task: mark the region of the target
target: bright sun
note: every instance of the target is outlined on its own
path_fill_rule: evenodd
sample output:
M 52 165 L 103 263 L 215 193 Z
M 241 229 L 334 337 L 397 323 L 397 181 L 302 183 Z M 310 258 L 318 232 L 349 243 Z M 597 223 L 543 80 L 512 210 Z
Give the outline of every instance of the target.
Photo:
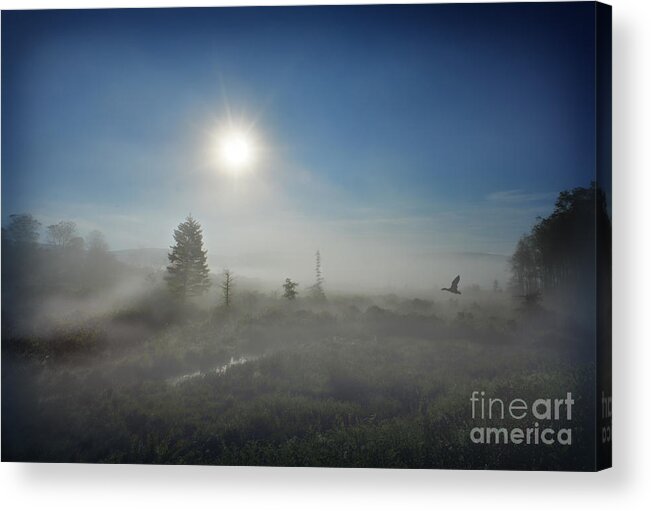
M 250 136 L 243 132 L 237 131 L 234 131 L 224 134 L 220 137 L 218 150 L 220 159 L 225 168 L 233 172 L 238 172 L 246 168 L 252 164 L 255 158 L 255 146 Z

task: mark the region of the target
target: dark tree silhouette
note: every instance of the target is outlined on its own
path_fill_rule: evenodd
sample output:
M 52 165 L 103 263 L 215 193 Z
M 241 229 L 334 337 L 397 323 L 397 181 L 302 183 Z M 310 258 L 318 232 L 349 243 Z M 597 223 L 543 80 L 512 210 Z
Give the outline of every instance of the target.
M 174 231 L 175 245 L 171 247 L 171 251 L 168 255 L 169 262 L 166 279 L 169 288 L 172 293 L 181 298 L 202 295 L 210 287 L 209 271 L 207 263 L 207 251 L 203 249 L 203 238 L 201 226 L 190 214 Z
M 31 214 L 12 214 L 9 218 L 9 223 L 6 229 L 3 228 L 2 251 L 2 275 L 4 300 L 8 296 L 5 291 L 37 284 L 42 277 L 42 254 L 38 245 L 40 224 Z
M 531 235 L 526 235 L 519 240 L 515 251 L 511 259 L 511 268 L 513 283 L 517 290 L 521 295 L 537 292 L 540 286 L 539 279 L 540 269 L 540 257 L 535 238 Z
M 538 293 L 569 299 L 578 295 L 595 291 L 596 251 L 596 225 L 610 224 L 603 192 L 593 182 L 589 188 L 576 188 L 560 193 L 551 216 L 540 218 L 529 234 L 521 238 L 511 259 L 512 278 L 517 294 L 524 296 L 534 296 Z
M 295 289 L 300 285 L 289 278 L 286 278 L 284 285 L 283 283 L 284 292 L 283 297 L 289 300 L 294 300 L 299 292 Z
M 228 269 L 223 270 L 223 278 L 220 287 L 221 287 L 224 299 L 224 304 L 227 308 L 231 306 L 232 299 L 234 278 L 233 273 Z
M 31 214 L 13 214 L 9 216 L 10 220 L 6 233 L 7 240 L 15 245 L 32 245 L 37 243 L 39 238 L 39 231 L 41 223 L 34 218 Z

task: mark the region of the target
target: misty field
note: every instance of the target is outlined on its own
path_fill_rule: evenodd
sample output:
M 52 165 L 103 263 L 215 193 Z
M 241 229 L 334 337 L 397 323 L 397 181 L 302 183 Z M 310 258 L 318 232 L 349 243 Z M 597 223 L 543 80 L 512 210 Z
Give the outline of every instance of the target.
M 40 223 L 30 215 L 14 215 L 3 234 L 2 373 L 2 460 L 77 462 L 429 468 L 590 469 L 594 452 L 596 317 L 597 284 L 594 279 L 595 206 L 600 195 L 595 185 L 560 193 L 553 214 L 540 220 L 518 243 L 510 262 L 511 278 L 504 288 L 496 278 L 488 288 L 455 276 L 446 288 L 434 283 L 449 272 L 431 263 L 438 276 L 421 275 L 424 292 L 405 286 L 394 292 L 347 292 L 327 287 L 320 251 L 315 253 L 313 282 L 303 286 L 289 277 L 265 284 L 226 269 L 220 275 L 210 272 L 201 224 L 190 215 L 172 232 L 175 244 L 162 254 L 169 264 L 135 261 L 133 255 L 160 255 L 159 251 L 130 252 L 130 259 L 110 250 L 99 231 L 81 239 L 73 221 L 47 226 L 47 245 L 39 242 Z M 553 417 L 531 411 L 527 420 L 503 413 L 497 420 L 474 415 L 472 396 L 525 403 L 564 398 L 571 393 L 574 413 Z M 513 443 L 506 430 L 572 431 L 572 442 L 537 440 Z M 457 264 L 471 273 L 476 260 L 457 256 Z M 488 440 L 488 428 L 502 427 L 504 440 Z M 486 429 L 486 442 L 478 441 L 473 432 L 478 427 Z M 604 207 L 600 208 L 604 227 L 609 227 Z
M 315 303 L 308 298 L 291 301 L 261 293 L 241 292 L 232 307 L 207 308 L 187 303 L 182 310 L 154 285 L 151 291 L 108 313 L 83 317 L 84 301 L 80 299 L 77 313 L 72 303 L 66 317 L 49 318 L 46 330 L 32 323 L 32 336 L 4 327 L 2 364 L 3 460 L 70 462 L 445 468 L 582 469 L 594 437 L 589 424 L 574 421 L 576 444 L 571 448 L 540 446 L 479 446 L 470 442 L 469 396 L 474 389 L 503 397 L 532 398 L 563 395 L 571 388 L 577 402 L 576 418 L 588 417 L 592 399 L 592 335 L 561 314 L 539 306 L 527 307 L 506 292 L 470 290 L 460 298 L 410 299 L 395 296 L 331 296 L 325 303 Z
M 597 105 L 596 68 L 595 5 L 571 2 L 537 6 L 515 3 L 490 6 L 314 6 L 232 9 L 19 10 L 2 13 L 2 138 L 2 461 L 437 468 L 594 470 L 596 383 L 611 377 L 595 370 L 610 344 L 611 195 L 608 164 L 608 144 L 599 144 Z M 527 416 L 474 417 L 473 398 L 530 404 Z M 567 418 L 538 416 L 532 403 L 564 400 Z M 477 440 L 474 429 L 504 429 L 504 441 Z M 543 442 L 551 429 L 573 433 L 571 444 Z M 516 443 L 519 428 L 533 430 L 534 439 Z

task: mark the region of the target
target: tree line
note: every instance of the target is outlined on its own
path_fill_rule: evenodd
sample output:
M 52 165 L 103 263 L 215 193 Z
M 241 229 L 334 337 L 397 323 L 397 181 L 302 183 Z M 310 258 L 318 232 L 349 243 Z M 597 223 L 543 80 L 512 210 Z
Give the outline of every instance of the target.
M 7 226 L 2 228 L 3 269 L 3 283 L 7 285 L 7 289 L 58 292 L 62 291 L 81 292 L 99 290 L 115 282 L 118 274 L 125 272 L 126 266 L 118 261 L 111 253 L 103 233 L 97 230 L 91 231 L 86 237 L 82 237 L 75 222 L 63 221 L 44 227 L 32 214 L 11 214 Z M 203 295 L 211 286 L 210 272 L 207 260 L 207 251 L 204 247 L 202 227 L 190 214 L 173 232 L 174 245 L 169 248 L 165 282 L 171 295 L 182 300 Z M 228 267 L 222 272 L 220 286 L 225 306 L 230 307 L 233 302 L 235 283 L 234 273 Z M 324 280 L 321 268 L 321 254 L 316 251 L 315 284 L 309 288 L 310 297 L 318 301 L 325 301 Z M 290 301 L 297 299 L 299 283 L 287 277 L 282 285 L 284 298 Z
M 588 187 L 580 187 L 561 192 L 556 200 L 553 212 L 547 218 L 540 217 L 529 233 L 521 238 L 511 259 L 512 285 L 520 295 L 530 300 L 548 296 L 558 299 L 572 299 L 590 292 L 595 292 L 595 282 L 597 257 L 610 258 L 611 225 L 604 193 L 594 182 Z
M 2 241 L 3 257 L 2 266 L 3 288 L 17 290 L 59 291 L 63 290 L 79 292 L 101 289 L 112 282 L 116 274 L 124 269 L 111 254 L 103 233 L 97 230 L 90 232 L 85 238 L 80 235 L 76 224 L 71 221 L 63 221 L 44 227 L 44 242 L 41 241 L 42 224 L 30 214 L 14 214 L 9 217 L 8 227 L 2 227 Z
M 528 300 L 538 300 L 542 295 L 570 297 L 587 292 L 594 292 L 596 267 L 595 250 L 599 257 L 610 258 L 611 226 L 604 193 L 593 183 L 587 188 L 580 187 L 559 193 L 553 212 L 548 217 L 540 218 L 530 231 L 519 240 L 511 260 L 512 288 Z M 96 290 L 111 283 L 122 266 L 113 256 L 103 234 L 95 229 L 85 237 L 80 236 L 76 224 L 70 221 L 62 221 L 45 227 L 45 244 L 41 243 L 42 224 L 30 214 L 11 214 L 7 227 L 2 228 L 3 267 L 3 281 L 13 287 L 70 288 L 80 290 Z M 190 214 L 173 232 L 174 245 L 170 247 L 165 279 L 168 289 L 172 295 L 184 300 L 204 294 L 211 285 L 206 249 L 204 248 L 202 226 Z M 309 296 L 316 301 L 326 301 L 320 250 L 315 252 L 315 283 L 308 288 Z M 235 277 L 231 269 L 224 269 L 220 285 L 225 307 L 232 305 L 235 286 Z M 289 301 L 295 300 L 299 294 L 299 283 L 288 277 L 282 285 L 283 297 Z M 493 289 L 500 289 L 496 282 Z

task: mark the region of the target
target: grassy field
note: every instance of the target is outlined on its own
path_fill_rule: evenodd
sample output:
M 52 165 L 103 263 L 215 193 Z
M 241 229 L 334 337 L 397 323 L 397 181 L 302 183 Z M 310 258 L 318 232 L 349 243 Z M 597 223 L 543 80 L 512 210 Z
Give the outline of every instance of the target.
M 380 467 L 430 468 L 583 469 L 595 436 L 588 421 L 593 399 L 591 335 L 558 314 L 544 309 L 522 310 L 504 294 L 480 292 L 457 301 L 406 300 L 395 297 L 335 297 L 325 304 L 289 303 L 267 297 L 254 307 L 211 310 L 189 309 L 177 317 L 152 317 L 143 305 L 76 322 L 63 321 L 46 335 L 20 335 L 4 332 L 2 364 L 3 460 L 71 462 Z M 570 390 L 576 400 L 573 446 L 517 445 L 475 445 L 469 439 L 471 420 L 469 398 L 473 389 L 506 399 L 564 396 Z

